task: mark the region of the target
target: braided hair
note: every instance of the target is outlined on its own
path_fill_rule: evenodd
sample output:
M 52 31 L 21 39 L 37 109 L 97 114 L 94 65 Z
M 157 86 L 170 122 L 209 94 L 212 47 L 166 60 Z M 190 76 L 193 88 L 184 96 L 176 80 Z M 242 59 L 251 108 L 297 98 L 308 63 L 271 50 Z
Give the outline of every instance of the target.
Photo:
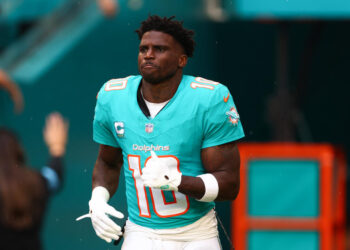
M 194 34 L 194 31 L 183 28 L 183 21 L 172 20 L 176 17 L 175 16 L 167 17 L 161 17 L 157 15 L 153 15 L 141 23 L 141 27 L 136 31 L 141 41 L 143 34 L 149 31 L 159 31 L 171 35 L 176 41 L 180 43 L 188 57 L 192 57 L 194 52 L 195 42 L 193 38 Z

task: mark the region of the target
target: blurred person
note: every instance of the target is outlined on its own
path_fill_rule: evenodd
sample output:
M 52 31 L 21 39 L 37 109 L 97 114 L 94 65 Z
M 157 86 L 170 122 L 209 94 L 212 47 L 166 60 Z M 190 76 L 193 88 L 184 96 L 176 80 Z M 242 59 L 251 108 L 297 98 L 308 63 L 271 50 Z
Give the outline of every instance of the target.
M 199 77 L 183 75 L 183 69 L 193 54 L 195 43 L 193 39 L 194 32 L 183 27 L 182 22 L 167 17 L 163 18 L 155 15 L 142 22 L 141 27 L 136 31 L 140 39 L 138 62 L 139 75 L 111 80 L 104 84 L 98 94 L 93 125 L 93 140 L 101 145 L 93 172 L 92 185 L 93 189 L 89 205 L 89 214 L 81 216 L 77 220 L 89 217 L 97 235 L 106 241 L 119 240 L 123 233 L 123 228 L 109 217 L 123 218 L 123 214 L 107 203 L 109 199 L 117 190 L 121 170 L 123 169 L 125 177 L 128 212 L 122 249 L 126 250 L 137 249 L 189 249 L 213 250 L 221 249 L 218 232 L 214 201 L 235 200 L 239 190 L 239 175 L 240 159 L 236 141 L 245 135 L 231 95 L 227 87 L 219 83 Z
M 68 124 L 59 113 L 52 113 L 47 116 L 46 123 L 43 133 L 45 142 L 51 155 L 47 166 L 43 167 L 40 172 L 28 168 L 25 159 L 25 155 L 18 139 L 14 133 L 4 128 L 0 128 L 0 232 L 1 237 L 0 244 L 0 249 L 9 250 L 38 250 L 42 249 L 40 238 L 40 232 L 47 204 L 49 197 L 58 191 L 62 185 L 63 175 L 63 157 L 65 153 L 67 138 Z
M 116 14 L 119 10 L 119 4 L 118 0 L 97 0 L 97 3 L 100 9 L 104 15 L 105 17 L 110 18 L 116 15 Z
M 14 108 L 16 113 L 18 113 L 22 112 L 24 105 L 23 96 L 20 89 L 17 85 L 8 75 L 4 70 L 0 69 L 0 87 L 4 89 L 9 93 L 11 98 L 14 103 Z

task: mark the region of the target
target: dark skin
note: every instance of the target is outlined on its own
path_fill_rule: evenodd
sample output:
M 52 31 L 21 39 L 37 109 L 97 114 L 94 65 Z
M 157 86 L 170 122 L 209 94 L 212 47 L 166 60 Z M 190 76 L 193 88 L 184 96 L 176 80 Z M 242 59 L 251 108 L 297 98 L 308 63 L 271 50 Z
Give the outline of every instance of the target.
M 144 98 L 149 102 L 158 103 L 164 102 L 172 98 L 176 91 L 182 78 L 183 70 L 187 63 L 187 57 L 181 45 L 171 36 L 162 32 L 156 31 L 149 31 L 144 34 L 139 46 L 138 67 L 140 72 L 143 77 L 141 86 Z
M 139 48 L 138 64 L 140 73 L 143 77 L 141 85 L 143 96 L 148 102 L 159 103 L 164 102 L 172 98 L 176 91 L 181 81 L 183 73 L 183 69 L 187 63 L 187 57 L 182 47 L 172 36 L 162 32 L 156 31 L 149 31 L 144 34 L 141 40 Z M 202 149 L 201 154 L 202 163 L 207 173 L 213 174 L 217 179 L 219 186 L 219 194 L 215 201 L 234 200 L 238 194 L 240 181 L 239 177 L 240 158 L 238 149 L 235 141 L 221 145 Z M 100 145 L 98 157 L 93 172 L 93 188 L 97 186 L 103 186 L 107 188 L 111 196 L 116 192 L 123 160 L 121 149 L 105 145 Z M 201 178 L 182 175 L 181 183 L 178 188 L 179 192 L 190 196 L 199 199 L 204 195 L 205 191 L 204 183 Z

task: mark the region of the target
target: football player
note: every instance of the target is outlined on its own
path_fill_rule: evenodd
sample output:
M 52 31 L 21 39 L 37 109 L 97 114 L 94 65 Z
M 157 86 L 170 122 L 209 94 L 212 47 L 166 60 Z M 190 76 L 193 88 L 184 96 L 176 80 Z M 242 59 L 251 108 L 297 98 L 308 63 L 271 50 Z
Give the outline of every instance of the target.
M 94 168 L 92 184 L 93 188 L 91 199 L 89 203 L 90 213 L 82 217 L 90 217 L 97 235 L 108 242 L 119 239 L 122 235 L 122 228 L 108 217 L 123 218 L 123 214 L 108 204 L 108 200 L 115 193 L 118 186 L 120 171 L 124 171 L 128 212 L 122 249 L 211 249 L 221 249 L 218 235 L 217 222 L 214 209 L 215 201 L 234 200 L 239 190 L 239 175 L 240 159 L 236 141 L 245 135 L 231 94 L 226 86 L 217 82 L 183 74 L 183 69 L 193 54 L 195 43 L 193 39 L 194 32 L 183 27 L 182 22 L 177 21 L 172 17 L 149 16 L 136 31 L 140 39 L 138 62 L 139 75 L 110 80 L 103 85 L 98 95 L 93 126 L 93 138 L 100 146 L 98 157 Z

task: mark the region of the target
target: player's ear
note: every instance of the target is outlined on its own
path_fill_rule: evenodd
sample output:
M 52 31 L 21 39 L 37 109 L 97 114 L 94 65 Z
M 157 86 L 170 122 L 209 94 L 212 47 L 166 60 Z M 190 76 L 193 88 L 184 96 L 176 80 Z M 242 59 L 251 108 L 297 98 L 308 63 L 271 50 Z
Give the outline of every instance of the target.
M 184 68 L 186 66 L 188 58 L 187 55 L 183 54 L 181 55 L 180 55 L 178 64 L 179 68 Z

